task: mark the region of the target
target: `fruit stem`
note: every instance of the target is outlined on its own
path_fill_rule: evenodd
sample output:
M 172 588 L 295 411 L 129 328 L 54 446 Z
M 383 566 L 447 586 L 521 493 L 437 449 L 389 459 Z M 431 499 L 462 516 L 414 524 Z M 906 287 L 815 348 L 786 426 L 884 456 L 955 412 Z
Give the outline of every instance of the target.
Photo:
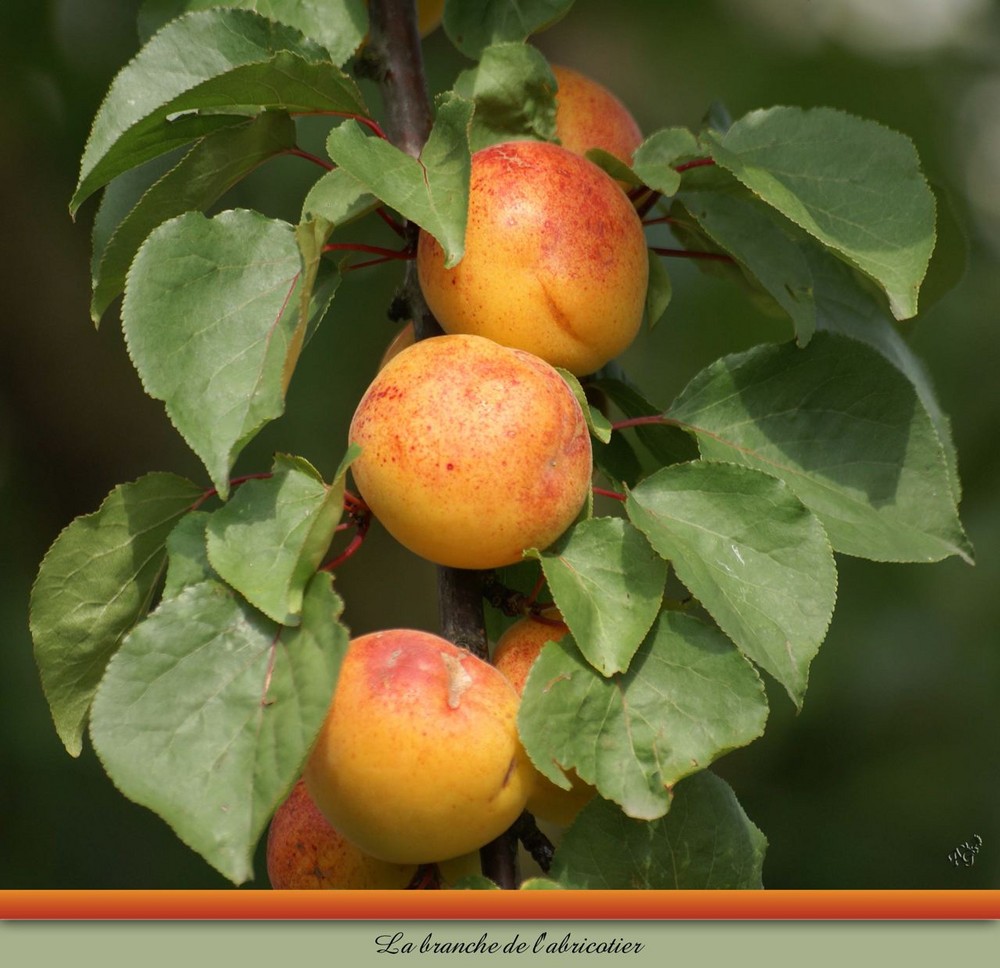
M 693 250 L 658 247 L 650 247 L 653 252 L 661 256 L 693 259 L 698 260 L 707 260 L 734 263 L 735 261 L 732 257 L 724 253 L 709 252 Z
M 335 166 L 331 163 L 326 161 L 318 156 L 295 146 L 295 147 L 287 149 L 286 153 L 296 157 L 305 159 L 329 171 L 333 170 Z
M 615 491 L 609 490 L 596 486 L 592 488 L 593 493 L 596 495 L 612 498 L 624 502 L 626 499 L 626 495 Z
M 612 424 L 612 430 L 615 431 L 637 426 L 652 425 L 682 426 L 678 421 L 661 414 L 655 414 L 630 418 L 619 421 Z
M 270 472 L 262 472 L 260 473 L 250 474 L 231 479 L 229 483 L 230 489 L 238 488 L 242 484 L 250 480 L 269 479 L 274 475 Z M 218 495 L 218 490 L 215 486 L 205 490 L 202 494 L 191 506 L 190 510 L 196 510 L 202 506 L 208 500 Z
M 674 170 L 680 173 L 693 168 L 707 166 L 711 166 L 715 165 L 715 160 L 711 158 L 706 157 L 696 159 L 674 166 Z

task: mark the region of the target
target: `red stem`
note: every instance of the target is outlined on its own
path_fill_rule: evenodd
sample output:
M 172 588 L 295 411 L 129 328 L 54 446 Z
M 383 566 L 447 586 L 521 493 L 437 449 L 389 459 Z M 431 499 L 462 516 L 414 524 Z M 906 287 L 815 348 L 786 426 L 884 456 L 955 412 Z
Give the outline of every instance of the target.
M 406 233 L 404 227 L 381 206 L 375 210 L 378 215 L 393 231 L 397 235 L 402 238 L 406 239 Z
M 592 489 L 594 494 L 611 498 L 624 502 L 627 499 L 625 494 L 595 486 Z
M 662 414 L 656 414 L 626 419 L 612 424 L 612 430 L 620 430 L 635 426 L 652 425 L 680 426 L 679 422 Z
M 716 164 L 713 158 L 699 158 L 674 167 L 674 170 L 680 173 L 693 168 L 707 166 L 712 166 Z
M 307 116 L 332 116 L 355 120 L 369 128 L 374 134 L 384 140 L 389 140 L 386 134 L 380 126 L 375 120 L 359 114 L 354 113 L 331 111 L 303 111 L 299 112 L 292 112 L 292 117 Z
M 692 259 L 698 260 L 719 261 L 730 263 L 736 262 L 732 257 L 724 253 L 706 252 L 693 250 L 669 248 L 657 247 L 650 247 L 652 251 L 661 256 Z
M 287 149 L 285 153 L 305 159 L 323 168 L 328 171 L 333 170 L 335 166 L 331 163 L 323 159 L 318 156 L 297 147 Z
M 261 472 L 263 473 L 250 474 L 235 478 L 230 481 L 230 488 L 237 488 L 242 484 L 250 480 L 267 479 L 273 476 L 272 472 Z M 191 505 L 190 510 L 196 510 L 209 499 L 218 495 L 218 490 L 215 486 L 204 491 L 200 497 Z
M 369 253 L 392 259 L 408 260 L 415 257 L 409 247 L 400 250 L 396 250 L 360 243 L 348 243 L 329 243 L 323 246 L 322 252 L 335 251 L 353 251 Z

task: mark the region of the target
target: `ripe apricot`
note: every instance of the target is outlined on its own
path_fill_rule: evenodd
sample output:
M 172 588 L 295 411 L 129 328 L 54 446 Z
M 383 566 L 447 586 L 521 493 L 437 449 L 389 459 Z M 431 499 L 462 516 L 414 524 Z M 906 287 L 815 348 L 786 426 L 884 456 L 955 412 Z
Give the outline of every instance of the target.
M 473 154 L 464 256 L 454 268 L 445 269 L 443 249 L 427 231 L 420 232 L 417 261 L 420 284 L 428 305 L 446 333 L 474 334 L 527 351 L 580 376 L 598 369 L 629 346 L 640 329 L 648 280 L 648 257 L 643 227 L 629 199 L 613 179 L 593 163 L 558 145 L 531 140 L 493 145 Z
M 627 164 L 631 163 L 633 153 L 643 140 L 642 132 L 631 113 L 619 99 L 604 86 L 579 72 L 563 66 L 553 65 L 552 70 L 558 82 L 556 123 L 557 135 L 563 147 L 581 156 L 594 147 L 603 149 Z
M 332 826 L 313 801 L 303 781 L 299 780 L 274 814 L 269 830 L 266 847 L 266 861 L 269 880 L 273 889 L 405 889 L 417 871 L 417 865 L 388 863 L 365 854 Z
M 352 640 L 344 658 L 330 707 L 303 773 L 309 792 L 328 821 L 367 854 L 394 864 L 427 863 L 454 858 L 479 848 L 504 832 L 524 809 L 531 772 L 516 733 L 517 694 L 506 678 L 491 665 L 436 635 L 416 630 L 396 629 L 363 635 Z
M 403 546 L 437 564 L 470 569 L 486 569 L 516 563 L 526 549 L 547 547 L 575 520 L 591 488 L 592 456 L 588 430 L 579 404 L 559 374 L 541 359 L 476 336 L 458 335 L 426 339 L 398 353 L 376 376 L 359 403 L 350 427 L 350 440 L 362 448 L 351 469 L 356 486 L 376 517 Z

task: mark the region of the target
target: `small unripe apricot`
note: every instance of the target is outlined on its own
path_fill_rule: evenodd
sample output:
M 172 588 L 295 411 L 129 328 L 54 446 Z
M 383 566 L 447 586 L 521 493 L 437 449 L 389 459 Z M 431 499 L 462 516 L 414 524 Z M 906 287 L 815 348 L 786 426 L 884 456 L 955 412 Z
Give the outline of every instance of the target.
M 489 569 L 519 562 L 526 549 L 548 547 L 574 520 L 586 501 L 591 485 L 592 459 L 590 439 L 582 410 L 562 377 L 541 359 L 474 335 L 427 338 L 398 353 L 377 375 L 359 403 L 348 434 L 362 450 L 351 469 L 357 488 L 377 519 L 404 547 L 437 564 L 466 569 Z
M 560 146 L 546 142 L 524 141 L 493 145 L 473 154 L 464 256 L 454 268 L 445 268 L 443 250 L 430 233 L 420 233 L 417 262 L 420 285 L 429 307 L 446 333 L 476 334 L 527 351 L 578 375 L 594 372 L 629 346 L 640 329 L 648 280 L 648 254 L 642 225 L 631 202 L 616 182 L 596 165 Z
M 604 86 L 580 73 L 564 66 L 553 65 L 552 70 L 558 84 L 556 123 L 557 135 L 563 147 L 582 156 L 590 149 L 600 148 L 627 164 L 631 163 L 633 153 L 643 140 L 642 132 L 633 116 L 621 101 Z
M 493 666 L 434 634 L 398 628 L 354 638 L 343 659 L 330 708 L 303 771 L 309 792 L 329 822 L 366 853 L 392 864 L 441 862 L 476 850 L 503 833 L 524 810 L 531 771 L 519 741 L 516 724 L 518 697 L 510 683 Z
M 559 614 L 554 608 L 542 617 L 545 621 L 530 617 L 519 620 L 507 629 L 497 642 L 492 662 L 508 679 L 520 696 L 523 691 L 530 670 L 544 645 L 550 641 L 559 641 L 569 630 L 561 621 Z M 562 825 L 569 825 L 582 808 L 595 794 L 594 788 L 582 781 L 573 769 L 565 772 L 571 783 L 570 790 L 562 789 L 532 767 L 533 781 L 526 808 L 538 818 Z

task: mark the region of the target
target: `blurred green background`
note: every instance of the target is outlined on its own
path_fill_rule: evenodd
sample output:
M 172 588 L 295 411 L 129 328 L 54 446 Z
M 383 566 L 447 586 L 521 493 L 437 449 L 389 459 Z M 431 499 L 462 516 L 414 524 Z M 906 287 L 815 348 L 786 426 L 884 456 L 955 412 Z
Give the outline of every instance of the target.
M 1000 511 L 998 307 L 1000 303 L 1000 12 L 991 0 L 628 0 L 613 3 L 579 0 L 567 19 L 536 39 L 550 59 L 588 72 L 626 100 L 646 131 L 675 124 L 696 125 L 713 100 L 723 100 L 733 115 L 773 104 L 829 105 L 884 122 L 914 138 L 929 176 L 946 189 L 967 237 L 968 262 L 960 283 L 907 329 L 953 421 L 964 485 L 963 518 L 978 553 L 974 569 L 953 560 L 929 566 L 878 565 L 840 558 L 840 599 L 828 638 L 814 664 L 804 710 L 797 716 L 781 690 L 771 689 L 772 713 L 765 737 L 717 765 L 770 842 L 764 881 L 771 888 L 1000 888 Z M 29 587 L 45 549 L 72 517 L 92 511 L 115 485 L 156 469 L 206 478 L 155 402 L 144 396 L 124 351 L 115 307 L 97 333 L 88 320 L 91 201 L 74 225 L 66 212 L 88 126 L 112 76 L 136 50 L 136 0 L 5 0 L 0 7 L 0 206 L 9 226 L 0 236 L 0 478 L 4 571 L 0 599 L 0 888 L 194 888 L 226 885 L 156 817 L 119 796 L 89 749 L 72 760 L 57 740 L 38 681 L 26 624 Z M 261 435 L 239 460 L 238 473 L 266 469 L 276 449 L 303 454 L 329 476 L 342 455 L 347 421 L 394 329 L 385 316 L 399 270 L 379 268 L 349 278 L 299 368 L 284 417 Z M 629 352 L 624 362 L 653 400 L 665 406 L 694 373 L 717 356 L 765 340 L 789 338 L 790 326 L 758 317 L 735 290 L 673 260 L 674 300 L 664 320 Z M 363 552 L 337 572 L 354 632 L 399 624 L 435 629 L 434 571 L 392 545 L 375 527 Z M 250 205 L 293 220 L 316 170 L 300 159 L 282 159 L 254 175 L 224 206 Z M 424 48 L 432 87 L 442 90 L 465 64 L 438 30 Z M 977 833 L 984 841 L 974 867 L 954 866 L 947 855 Z M 940 241 L 946 269 L 958 266 L 962 237 L 950 231 Z

